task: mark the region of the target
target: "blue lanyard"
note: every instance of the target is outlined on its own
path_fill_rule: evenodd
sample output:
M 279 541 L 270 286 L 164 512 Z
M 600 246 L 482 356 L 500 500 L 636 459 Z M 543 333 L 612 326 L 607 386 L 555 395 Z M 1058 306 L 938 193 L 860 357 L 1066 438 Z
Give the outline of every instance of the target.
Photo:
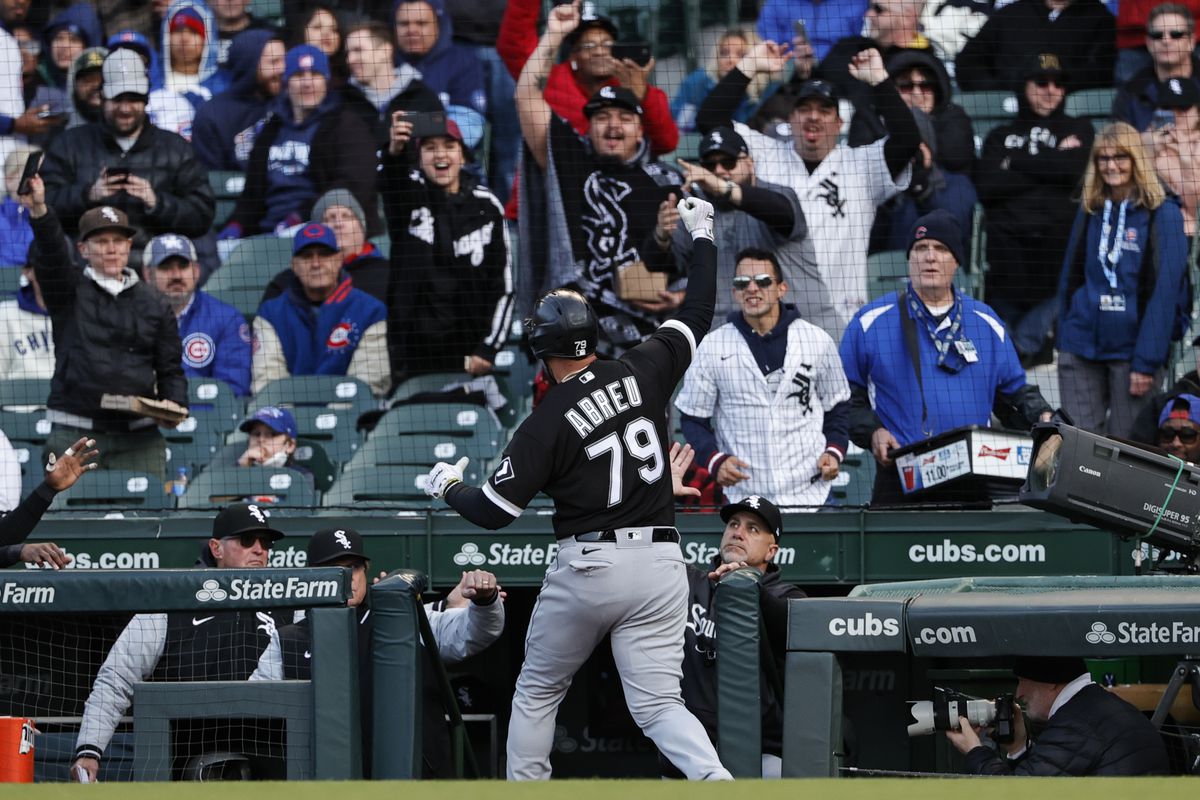
M 1098 257 L 1100 264 L 1111 290 L 1115 293 L 1118 288 L 1118 275 L 1116 267 L 1121 255 L 1121 237 L 1126 225 L 1126 213 L 1129 201 L 1122 201 L 1119 210 L 1116 231 L 1112 230 L 1111 222 L 1112 200 L 1105 200 L 1104 214 L 1098 248 Z M 1113 239 L 1111 249 L 1109 245 L 1110 234 Z

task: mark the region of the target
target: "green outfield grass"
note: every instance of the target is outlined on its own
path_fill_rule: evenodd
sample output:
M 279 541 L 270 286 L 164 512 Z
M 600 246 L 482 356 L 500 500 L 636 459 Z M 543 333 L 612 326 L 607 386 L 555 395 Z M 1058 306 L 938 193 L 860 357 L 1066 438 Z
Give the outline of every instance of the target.
M 1195 799 L 1200 782 L 1187 778 L 1149 778 L 1141 779 L 915 779 L 768 781 L 748 781 L 731 784 L 702 784 L 646 780 L 632 781 L 588 780 L 557 781 L 544 784 L 513 784 L 498 782 L 421 782 L 402 787 L 393 782 L 320 783 L 226 783 L 219 788 L 194 784 L 117 784 L 82 787 L 77 785 L 5 786 L 0 794 L 6 800 L 88 797 L 97 800 L 149 800 L 168 797 L 172 800 L 259 800 L 266 797 L 285 797 L 289 800 L 396 800 L 409 791 L 421 800 L 462 800 L 476 796 L 489 800 L 551 800 L 627 800 L 644 797 L 659 800 L 698 800 L 735 797 L 757 800 L 897 800 L 1090 800 L 1139 798 L 1182 798 Z

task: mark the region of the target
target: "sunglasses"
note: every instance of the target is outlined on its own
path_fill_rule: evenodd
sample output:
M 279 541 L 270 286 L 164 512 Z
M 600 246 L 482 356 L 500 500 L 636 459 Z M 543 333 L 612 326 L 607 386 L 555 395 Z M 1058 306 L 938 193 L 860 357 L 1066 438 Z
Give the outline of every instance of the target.
M 1177 429 L 1170 427 L 1164 427 L 1159 429 L 1158 434 L 1158 441 L 1165 444 L 1170 442 L 1176 438 L 1183 444 L 1188 445 L 1194 443 L 1200 435 L 1200 431 L 1190 428 L 1185 428 Z
M 1040 88 L 1046 88 L 1051 87 L 1060 88 L 1064 85 L 1059 80 L 1052 78 L 1044 77 L 1040 77 L 1033 80 L 1035 85 Z
M 256 542 L 260 542 L 265 550 L 271 550 L 273 543 L 273 539 L 270 534 L 262 533 L 247 532 L 234 536 L 223 537 L 224 539 L 237 541 L 240 546 L 245 549 L 249 549 L 253 547 Z
M 902 92 L 913 91 L 934 92 L 935 84 L 931 81 L 920 80 L 916 81 L 907 79 L 902 79 L 895 82 L 896 88 Z
M 768 274 L 764 273 L 753 276 L 737 276 L 732 279 L 732 285 L 735 290 L 744 290 L 748 288 L 752 280 L 760 288 L 768 288 L 775 283 L 774 278 Z
M 1154 41 L 1161 41 L 1168 37 L 1173 40 L 1179 40 L 1189 36 L 1189 32 L 1184 30 L 1171 30 L 1169 31 L 1147 31 L 1147 37 Z
M 727 170 L 733 170 L 736 166 L 738 162 L 738 158 L 733 156 L 724 155 L 717 157 L 707 157 L 701 160 L 701 165 L 710 172 L 714 170 L 719 166 Z

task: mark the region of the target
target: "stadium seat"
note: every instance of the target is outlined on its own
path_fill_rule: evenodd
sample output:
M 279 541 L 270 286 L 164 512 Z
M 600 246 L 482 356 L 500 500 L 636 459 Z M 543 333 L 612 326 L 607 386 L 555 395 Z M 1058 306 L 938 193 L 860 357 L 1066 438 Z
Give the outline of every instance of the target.
M 7 300 L 12 298 L 20 287 L 21 275 L 21 269 L 17 267 L 5 267 L 0 269 L 0 300 Z
M 430 466 L 404 465 L 352 468 L 344 471 L 323 498 L 323 506 L 329 508 L 354 508 L 392 506 L 415 509 L 432 507 L 445 508 L 444 501 L 431 499 L 423 492 L 424 480 Z
M 222 445 L 226 431 L 220 427 L 212 416 L 202 413 L 191 415 L 175 428 L 159 428 L 167 445 L 167 475 L 173 479 L 180 467 L 186 467 L 193 475 L 209 463 Z
M 903 281 L 908 275 L 907 255 L 903 250 L 877 252 L 868 256 L 868 296 L 873 300 L 889 292 L 901 288 Z
M 496 416 L 489 410 L 478 405 L 454 403 L 404 404 L 390 410 L 381 418 L 370 438 L 428 433 L 475 439 L 483 447 L 490 448 L 493 453 L 498 453 L 502 443 L 502 428 Z
M 216 209 L 213 225 L 213 230 L 219 230 L 224 227 L 234 212 L 237 200 L 241 194 L 245 184 L 245 175 L 238 171 L 210 171 L 208 175 L 209 183 L 214 195 L 216 203 Z
M 303 437 L 298 437 L 296 450 L 293 457 L 294 465 L 308 470 L 313 474 L 314 487 L 319 492 L 327 491 L 334 481 L 339 469 L 337 464 L 333 462 L 327 454 L 322 443 Z M 221 448 L 211 460 L 210 467 L 217 469 L 229 469 L 236 468 L 237 461 L 247 448 L 248 438 L 245 434 L 237 433 L 230 437 L 229 441 Z
M 1076 117 L 1090 119 L 1097 130 L 1110 122 L 1112 117 L 1112 108 L 1116 93 L 1116 88 L 1098 88 L 1074 92 L 1068 95 L 1065 102 L 1064 110 L 1068 115 Z
M 509 345 L 497 353 L 493 371 L 501 391 L 508 403 L 505 407 L 497 412 L 497 416 L 506 428 L 514 428 L 527 416 L 532 407 L 533 389 L 533 381 L 540 366 L 535 362 L 531 362 L 521 347 Z
M 307 406 L 299 406 L 290 409 L 296 420 L 299 436 L 319 444 L 329 459 L 343 465 L 349 462 L 362 444 L 362 436 L 356 428 L 358 414 L 350 409 L 327 408 Z
M 263 291 L 262 287 L 251 287 L 225 288 L 213 290 L 206 286 L 204 290 L 214 297 L 235 308 L 249 321 L 253 319 L 261 302 Z
M 310 507 L 317 504 L 317 493 L 308 475 L 294 470 L 283 468 L 245 468 L 211 466 L 202 472 L 190 483 L 186 493 L 179 498 L 179 508 L 196 509 L 220 507 L 232 502 L 251 500 L 259 503 L 282 507 Z
M 370 437 L 347 467 L 348 470 L 376 466 L 393 466 L 408 465 L 423 466 L 427 469 L 440 460 L 453 463 L 463 456 L 469 457 L 468 473 L 463 476 L 469 482 L 480 482 L 484 476 L 484 467 L 498 453 L 495 448 L 477 438 L 437 434 L 418 433 L 405 435 L 374 435 Z
M 239 242 L 223 265 L 212 274 L 205 285 L 205 290 L 213 294 L 231 289 L 257 289 L 260 297 L 265 288 L 278 273 L 290 267 L 292 242 L 291 238 L 284 238 L 268 234 L 248 237 Z
M 854 507 L 867 505 L 871 498 L 876 469 L 876 462 L 871 454 L 852 446 L 841 466 L 839 475 L 834 481 L 831 493 L 840 506 Z
M 385 233 L 371 238 L 370 241 L 379 251 L 384 258 L 390 258 L 391 244 L 389 235 Z
M 203 415 L 211 418 L 216 429 L 226 433 L 236 430 L 245 417 L 246 411 L 245 401 L 236 395 L 230 385 L 217 378 L 188 378 L 189 412 L 195 416 Z
M 364 413 L 378 409 L 379 404 L 366 384 L 352 377 L 327 375 L 294 376 L 271 382 L 257 394 L 251 404 L 251 410 L 268 405 L 295 407 L 307 406 L 336 408 L 353 411 L 355 418 Z
M 20 378 L 18 379 L 7 379 L 0 381 L 0 408 L 8 410 L 29 411 L 45 409 L 50 390 L 50 379 Z
M 159 512 L 169 505 L 163 482 L 155 476 L 142 473 L 117 470 L 98 470 L 88 475 L 70 489 L 55 496 L 50 508 L 55 511 L 144 511 Z

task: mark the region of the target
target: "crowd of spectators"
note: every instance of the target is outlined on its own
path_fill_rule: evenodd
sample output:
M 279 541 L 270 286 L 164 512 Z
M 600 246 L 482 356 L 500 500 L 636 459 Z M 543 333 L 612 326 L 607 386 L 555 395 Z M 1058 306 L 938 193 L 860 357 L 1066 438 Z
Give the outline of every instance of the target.
M 744 26 L 707 30 L 692 72 L 658 63 L 648 35 L 592 3 L 471 3 L 434 0 L 284 5 L 282 18 L 262 19 L 247 0 L 33 4 L 0 2 L 0 58 L 12 80 L 0 89 L 0 155 L 5 155 L 6 194 L 0 206 L 0 267 L 23 271 L 20 289 L 0 307 L 5 339 L 2 375 L 77 380 L 83 365 L 64 363 L 79 335 L 57 321 L 81 287 L 119 297 L 118 279 L 158 306 L 138 321 L 174 322 L 183 376 L 220 378 L 244 398 L 283 376 L 344 374 L 364 380 L 381 399 L 409 376 L 457 371 L 467 380 L 491 373 L 516 317 L 544 290 L 565 286 L 581 291 L 598 311 L 602 352 L 619 355 L 672 315 L 682 299 L 691 244 L 674 207 L 683 194 L 698 194 L 716 204 L 721 292 L 713 330 L 730 324 L 758 369 L 733 380 L 773 387 L 800 381 L 780 344 L 800 320 L 841 346 L 841 371 L 859 413 L 868 389 L 877 427 L 863 414 L 816 439 L 865 443 L 891 476 L 889 449 L 942 433 L 946 426 L 918 419 L 913 391 L 897 390 L 892 410 L 874 368 L 911 369 L 903 347 L 857 340 L 887 322 L 885 308 L 907 308 L 929 327 L 936 360 L 924 383 L 981 371 L 983 341 L 955 316 L 988 320 L 1009 395 L 1021 385 L 1010 368 L 1054 364 L 1055 402 L 1086 428 L 1128 436 L 1172 394 L 1170 344 L 1183 336 L 1191 307 L 1188 256 L 1200 206 L 1200 89 L 1193 4 L 1048 0 L 962 4 L 898 0 L 830 5 L 803 0 L 768 0 Z M 759 477 L 730 480 L 741 453 L 760 449 L 720 425 L 725 380 L 711 377 L 684 431 L 734 500 L 739 482 L 781 500 L 806 496 L 805 487 L 757 489 Z M 292 263 L 278 263 L 255 313 L 245 315 L 202 288 L 232 250 L 261 246 L 259 236 L 292 239 Z M 931 218 L 960 276 L 935 303 L 918 290 Z M 71 424 L 55 441 L 112 426 L 74 406 L 87 394 L 71 383 L 51 393 Z M 46 212 L 37 214 L 16 184 L 33 149 L 42 149 Z M 911 283 L 894 294 L 869 267 L 873 253 L 906 253 Z M 186 405 L 173 381 L 131 376 L 114 390 Z M 1008 92 L 1007 120 L 972 118 L 969 93 Z M 206 171 L 244 176 L 233 210 L 220 211 Z M 1111 113 L 1067 114 L 1073 92 L 1111 89 Z M 767 486 L 786 460 L 772 456 L 753 467 Z M 82 255 L 50 242 L 60 226 Z M 987 426 L 985 403 L 962 418 Z M 828 416 L 842 400 L 811 396 Z M 959 369 L 948 369 L 947 348 L 963 356 Z M 100 239 L 117 254 L 101 265 Z M 810 452 L 789 434 L 790 453 Z M 763 316 L 746 310 L 769 297 Z M 805 436 L 823 428 L 807 416 Z

